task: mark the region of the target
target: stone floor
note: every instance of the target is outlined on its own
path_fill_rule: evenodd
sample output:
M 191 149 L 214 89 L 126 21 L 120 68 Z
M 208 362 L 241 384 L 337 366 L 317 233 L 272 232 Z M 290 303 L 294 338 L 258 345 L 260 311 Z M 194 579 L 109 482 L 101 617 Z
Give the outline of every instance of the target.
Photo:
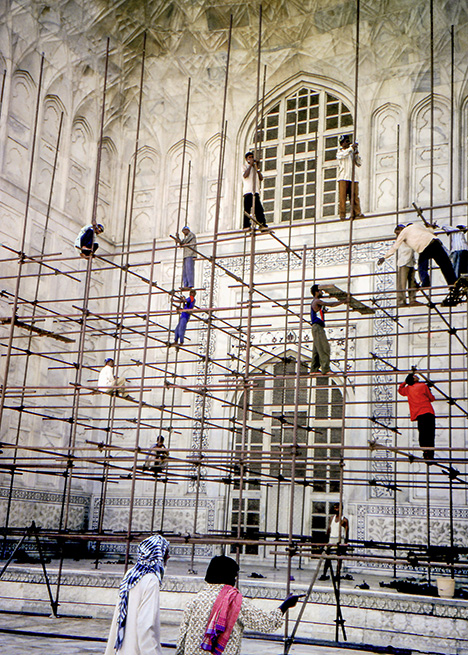
M 0 612 L 0 639 L 2 655 L 33 655 L 40 652 L 49 655 L 59 655 L 102 654 L 105 647 L 105 635 L 109 629 L 110 621 L 102 619 L 55 618 L 44 616 L 32 616 Z M 262 640 L 244 639 L 241 655 L 281 655 L 283 648 L 281 643 Z M 291 655 L 335 655 L 339 652 L 348 655 L 360 655 L 364 653 L 374 653 L 383 651 L 342 650 L 335 647 L 323 647 L 307 645 L 294 645 L 290 651 Z M 173 625 L 162 625 L 163 640 L 168 644 L 163 648 L 164 655 L 173 655 L 177 634 L 177 627 Z M 79 639 L 84 637 L 89 639 Z
M 110 623 L 110 619 L 62 617 L 58 619 L 47 616 L 47 604 L 45 601 L 38 610 L 42 615 L 14 612 L 4 603 L 0 603 L 0 655 L 18 655 L 39 653 L 43 652 L 48 655 L 66 655 L 103 653 Z M 292 647 L 290 655 L 336 655 L 340 653 L 354 655 L 365 652 L 370 653 L 385 653 L 384 649 L 366 650 L 354 643 L 345 649 L 335 645 L 323 646 L 297 644 Z M 240 579 L 251 582 L 252 571 L 263 574 L 268 583 L 277 583 L 279 587 L 284 588 L 286 576 L 286 568 L 281 561 L 277 570 L 272 567 L 242 565 Z M 283 643 L 264 640 L 245 639 L 242 650 L 242 655 L 280 655 L 283 651 Z M 342 590 L 351 590 L 365 580 L 370 586 L 369 594 L 382 593 L 378 583 L 387 577 L 384 575 L 353 573 L 354 580 L 342 580 Z M 165 655 L 173 654 L 176 641 L 178 628 L 174 623 L 163 623 L 162 628 Z M 109 561 L 105 561 L 99 564 L 99 575 L 115 578 L 115 591 L 123 571 L 123 566 Z M 81 574 L 95 571 L 92 560 L 72 561 L 66 560 L 64 568 L 65 572 Z M 169 563 L 167 570 L 169 576 L 187 576 L 190 565 L 189 560 L 177 560 L 173 557 Z M 309 561 L 305 561 L 303 570 L 292 570 L 296 585 L 308 585 L 314 568 Z M 193 563 L 199 576 L 203 576 L 206 566 L 206 561 Z M 57 569 L 57 561 L 52 561 L 47 567 L 52 575 Z M 322 588 L 331 588 L 331 581 L 317 583 Z M 393 652 L 410 655 L 410 650 L 395 650 Z M 9 568 L 13 570 L 22 566 L 13 563 Z M 38 565 L 28 565 L 28 568 L 40 570 Z M 430 650 L 412 652 L 425 655 Z M 171 620 L 163 615 L 162 621 Z M 455 655 L 453 652 L 444 655 Z

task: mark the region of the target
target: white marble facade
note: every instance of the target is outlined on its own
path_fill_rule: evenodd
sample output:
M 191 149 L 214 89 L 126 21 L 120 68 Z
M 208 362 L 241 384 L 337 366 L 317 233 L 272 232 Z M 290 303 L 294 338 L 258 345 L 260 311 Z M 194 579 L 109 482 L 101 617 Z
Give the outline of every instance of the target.
M 80 227 L 91 220 L 100 122 L 106 37 L 111 40 L 97 219 L 107 228 L 100 239 L 103 253 L 119 252 L 123 237 L 127 180 L 134 153 L 143 31 L 148 32 L 133 206 L 132 247 L 145 247 L 156 239 L 158 285 L 172 289 L 173 251 L 169 248 L 177 223 L 188 78 L 192 79 L 185 160 L 191 162 L 190 189 L 185 174 L 182 192 L 180 227 L 187 222 L 203 242 L 210 239 L 214 223 L 229 15 L 234 14 L 226 113 L 227 126 L 220 210 L 220 232 L 238 229 L 242 221 L 240 171 L 245 150 L 251 146 L 255 112 L 258 23 L 258 2 L 235 3 L 179 0 L 123 3 L 87 0 L 46 4 L 27 0 L 10 0 L 0 4 L 0 70 L 5 70 L 0 120 L 0 242 L 20 250 L 42 51 L 44 62 L 25 252 L 40 252 L 60 117 L 63 121 L 55 186 L 45 251 L 74 257 L 73 241 Z M 392 289 L 394 262 L 388 262 L 375 278 L 362 277 L 372 273 L 393 232 L 395 208 L 406 209 L 413 203 L 442 205 L 466 202 L 468 141 L 467 4 L 434 0 L 434 97 L 430 103 L 429 2 L 389 0 L 383 9 L 372 2 L 361 2 L 359 87 L 357 105 L 357 137 L 364 163 L 360 180 L 362 210 L 380 216 L 354 225 L 352 292 L 374 296 L 383 307 L 393 303 L 384 292 Z M 266 65 L 265 112 L 273 116 L 276 106 L 304 88 L 316 92 L 325 104 L 329 95 L 354 112 L 355 4 L 342 0 L 266 3 L 263 10 L 262 64 Z M 387 540 L 393 533 L 393 493 L 384 486 L 347 485 L 345 501 L 354 538 Z M 320 213 L 325 193 L 325 163 L 317 181 L 317 258 L 309 250 L 308 277 L 347 279 L 348 232 Z M 360 429 L 356 399 L 368 402 L 368 413 L 390 423 L 395 417 L 395 387 L 378 365 L 366 388 L 351 393 L 347 428 L 364 447 L 371 433 Z M 396 351 L 392 322 L 383 311 L 371 320 L 354 325 L 350 356 L 356 371 L 368 369 L 359 359 L 372 351 L 393 361 Z M 49 523 L 56 521 L 56 502 L 63 481 L 30 473 L 16 479 L 15 525 L 25 524 L 45 498 L 20 497 L 23 490 L 51 493 Z M 413 529 L 424 532 L 426 495 L 416 482 L 415 469 L 406 465 L 411 484 L 398 495 L 398 529 L 401 540 L 411 540 Z M 427 318 L 414 319 L 405 314 L 398 350 L 404 368 L 413 363 L 427 363 Z M 23 417 L 20 438 L 35 446 L 65 445 L 68 437 L 66 422 L 58 424 L 33 415 Z M 269 293 L 281 295 L 287 263 L 284 252 L 260 255 L 272 249 L 271 242 L 260 240 L 255 270 L 256 282 L 270 282 Z M 194 488 L 183 482 L 169 488 L 168 529 L 190 532 Z M 95 525 L 99 491 L 92 483 L 76 479 L 73 484 L 73 526 Z M 224 488 L 207 482 L 198 530 L 222 529 L 225 510 Z M 44 359 L 31 358 L 27 385 L 54 384 L 65 389 L 72 378 L 71 369 L 54 369 Z M 107 524 L 125 523 L 129 485 L 124 481 L 109 490 Z M 94 381 L 105 349 L 113 347 L 113 340 L 96 336 L 86 339 L 87 380 Z M 439 544 L 446 543 L 448 492 L 439 484 L 430 495 L 439 526 L 432 536 Z M 454 492 L 456 543 L 467 544 L 466 490 L 459 485 Z M 377 451 L 365 466 L 369 479 L 392 481 L 393 470 L 387 451 Z M 430 367 L 443 366 L 449 341 L 440 320 L 435 318 Z M 148 528 L 153 485 L 145 482 L 138 485 L 141 506 L 136 513 L 135 530 Z M 91 294 L 110 296 L 117 291 L 117 276 L 107 271 L 95 271 Z M 226 274 L 216 276 L 215 303 L 232 305 L 239 297 Z M 83 290 L 75 280 L 60 276 L 60 293 L 70 314 Z M 240 275 L 239 249 L 228 241 L 217 250 L 227 269 Z M 130 278 L 127 306 L 144 312 L 147 287 Z M 216 400 L 203 407 L 191 397 L 189 411 L 197 418 L 202 410 L 228 419 L 231 413 Z M 188 423 L 177 438 L 179 447 L 197 446 L 200 437 L 196 423 Z M 1 439 L 14 440 L 18 430 L 16 412 L 4 411 Z M 310 225 L 294 224 L 292 244 L 312 246 Z M 447 406 L 439 397 L 436 410 L 442 417 L 436 438 L 448 445 Z M 23 370 L 20 356 L 12 357 L 7 385 L 21 384 Z M 55 277 L 43 280 L 39 298 L 58 299 Z M 228 437 L 205 430 L 204 446 L 228 447 Z M 466 420 L 458 413 L 454 420 L 456 445 L 464 448 Z M 116 298 L 91 301 L 95 311 L 115 312 Z M 383 445 L 394 446 L 392 433 L 377 426 L 371 432 Z M 454 25 L 454 96 L 450 87 L 450 25 Z M 267 330 L 257 329 L 254 337 L 260 343 L 272 331 L 284 340 L 282 322 Z M 296 297 L 300 291 L 300 266 L 292 260 L 291 288 Z M 231 347 L 222 333 L 210 342 L 216 356 Z M 126 350 L 122 362 L 136 379 L 140 371 Z M 197 276 L 207 289 L 209 266 L 198 262 Z M 466 222 L 466 207 L 461 203 L 453 209 L 454 222 Z M 463 367 L 463 349 L 455 342 L 453 367 Z M 417 434 L 406 430 L 402 448 L 414 448 Z M 167 297 L 157 295 L 152 309 L 167 310 Z M 85 399 L 85 409 L 96 419 L 105 415 Z M 398 405 L 398 421 L 408 427 L 406 406 Z M 21 294 L 32 296 L 31 278 L 22 280 Z M 69 399 L 54 412 L 65 419 L 69 414 Z M 466 399 L 466 382 L 455 382 L 456 394 Z M 62 269 L 70 273 L 81 264 L 64 260 Z M 186 365 L 188 374 L 200 375 L 202 365 Z M 78 444 L 91 437 L 87 431 L 77 428 Z M 60 360 L 69 362 L 66 345 L 60 344 Z M 7 496 L 9 477 L 2 475 L 2 495 Z M 165 351 L 153 349 L 154 361 L 163 361 Z M 321 155 L 326 162 L 326 134 L 322 135 Z M 431 184 L 431 113 L 434 119 Z M 134 433 L 129 429 L 121 443 L 132 443 Z M 466 316 L 456 317 L 458 329 L 466 327 Z M 6 291 L 14 290 L 13 277 L 4 281 Z M 448 222 L 448 208 L 434 213 Z M 274 209 L 274 222 L 281 222 L 278 202 Z M 27 349 L 27 334 L 15 343 Z M 148 276 L 147 258 L 138 271 Z M 303 529 L 310 532 L 309 507 Z M 203 350 L 203 331 L 194 339 Z M 155 440 L 145 432 L 143 446 Z M 335 352 L 344 346 L 336 335 Z M 298 352 L 291 333 L 291 353 Z M 400 517 L 412 515 L 411 526 Z M 308 489 L 306 503 L 315 500 Z M 210 244 L 200 250 L 209 256 Z M 54 330 L 53 317 L 45 321 Z M 156 403 L 161 391 L 152 393 Z

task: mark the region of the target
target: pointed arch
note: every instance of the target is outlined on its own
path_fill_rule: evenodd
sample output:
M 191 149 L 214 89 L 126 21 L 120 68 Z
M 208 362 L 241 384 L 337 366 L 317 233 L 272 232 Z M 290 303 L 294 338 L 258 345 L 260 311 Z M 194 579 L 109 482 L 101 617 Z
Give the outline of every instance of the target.
M 313 219 L 316 215 L 324 218 L 337 215 L 336 153 L 339 135 L 352 131 L 351 96 L 345 88 L 323 78 L 302 73 L 273 90 L 265 99 L 265 116 L 257 132 L 257 142 L 263 146 L 258 153 L 262 161 L 263 183 L 263 204 L 267 222 L 276 223 L 292 219 L 296 221 Z M 244 120 L 238 138 L 239 171 L 245 151 L 252 149 L 255 141 L 255 108 L 251 108 Z M 293 153 L 296 129 L 296 152 Z
M 7 134 L 4 163 L 4 171 L 8 178 L 22 186 L 26 185 L 31 137 L 32 133 L 31 129 L 34 117 L 35 97 L 36 84 L 27 70 L 17 69 L 11 80 Z
M 372 117 L 372 138 L 373 160 L 373 191 L 371 195 L 374 200 L 373 211 L 384 211 L 394 209 L 396 205 L 397 177 L 397 151 L 398 129 L 402 121 L 402 111 L 400 106 L 393 103 L 386 103 L 376 109 Z
M 74 120 L 72 126 L 70 144 L 70 154 L 66 208 L 75 219 L 81 219 L 86 216 L 90 205 L 90 200 L 91 194 L 88 193 L 89 187 L 91 180 L 91 163 L 95 150 L 92 131 L 88 122 L 84 116 L 78 115 Z
M 156 150 L 149 146 L 144 146 L 139 149 L 136 164 L 135 189 L 133 205 L 132 237 L 138 241 L 148 241 L 153 235 L 158 236 L 156 232 L 158 224 L 156 220 L 156 181 L 158 177 L 159 169 L 159 156 Z
M 216 203 L 218 188 L 219 163 L 221 144 L 221 133 L 217 131 L 206 143 L 204 149 L 204 171 L 203 178 L 205 182 L 205 188 L 203 196 L 204 202 L 204 209 L 201 214 L 205 217 L 205 224 L 201 226 L 204 231 L 211 232 L 213 231 L 215 217 Z M 223 178 L 221 186 L 221 198 L 225 195 L 224 185 L 224 170 L 223 172 Z
M 242 499 L 238 498 L 239 479 L 234 476 L 230 512 L 232 533 L 236 535 L 239 525 L 243 535 L 252 538 L 260 531 L 280 532 L 279 518 L 289 512 L 290 489 L 288 483 L 292 473 L 292 447 L 294 435 L 298 447 L 295 452 L 295 482 L 303 491 L 303 505 L 294 516 L 294 532 L 299 533 L 302 529 L 316 541 L 326 541 L 326 530 L 332 507 L 339 497 L 343 399 L 340 388 L 329 376 L 311 375 L 310 356 L 301 356 L 297 415 L 295 408 L 296 392 L 297 349 L 292 343 L 283 350 L 281 359 L 265 356 L 256 361 L 256 367 L 259 371 L 255 388 L 251 394 L 247 419 L 247 428 L 244 444 L 241 426 L 243 419 L 243 396 L 237 397 L 236 428 L 233 434 L 233 449 L 248 451 L 251 456 L 244 473 Z M 259 547 L 253 545 L 244 547 L 246 554 L 261 556 Z M 275 512 L 268 511 L 275 506 Z M 259 370 L 266 372 L 263 377 Z
M 430 204 L 431 168 L 430 132 L 431 128 L 431 100 L 429 96 L 419 102 L 412 110 L 410 122 L 411 174 L 411 195 L 413 200 L 419 204 Z M 447 99 L 437 94 L 434 98 L 434 131 L 433 135 L 434 147 L 432 155 L 434 176 L 433 178 L 434 204 L 443 204 L 449 200 L 449 143 L 450 107 Z
M 168 196 L 166 204 L 167 212 L 167 220 L 166 233 L 174 232 L 177 228 L 181 175 L 181 169 L 183 157 L 184 143 L 181 139 L 169 149 L 167 156 L 168 184 L 166 186 Z M 187 141 L 185 147 L 185 159 L 184 182 L 182 186 L 182 195 L 181 212 L 179 220 L 179 229 L 181 229 L 185 223 L 189 223 L 191 228 L 194 232 L 198 232 L 200 229 L 199 217 L 189 212 L 187 208 L 188 178 L 188 166 L 190 161 L 192 170 L 191 181 L 191 186 L 193 183 L 194 175 L 198 170 L 198 148 L 193 142 Z

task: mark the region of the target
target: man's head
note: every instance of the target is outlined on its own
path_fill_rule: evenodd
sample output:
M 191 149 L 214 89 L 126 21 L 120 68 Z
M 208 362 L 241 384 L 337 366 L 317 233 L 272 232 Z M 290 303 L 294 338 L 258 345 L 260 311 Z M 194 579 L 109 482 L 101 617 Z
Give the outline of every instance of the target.
M 406 377 L 405 382 L 408 386 L 412 386 L 413 385 L 417 382 L 419 381 L 419 375 L 418 377 L 415 373 L 411 373 Z
M 310 290 L 313 297 L 320 298 L 323 294 L 324 293 L 320 290 L 319 285 L 315 284 L 313 285 L 312 285 Z
M 196 296 L 196 291 L 193 289 L 191 289 L 189 294 L 192 299 L 193 297 L 193 300 Z
M 104 232 L 104 226 L 101 224 L 96 224 L 95 231 L 96 234 L 100 234 Z
M 351 139 L 349 135 L 341 135 L 339 139 L 339 143 L 341 147 L 345 149 L 349 147 L 351 143 Z
M 186 226 L 182 228 L 182 232 L 186 237 L 190 232 L 190 230 L 188 226 Z
M 404 224 L 399 224 L 395 227 L 394 231 L 395 235 L 399 235 L 402 230 L 406 227 Z
M 105 365 L 112 367 L 114 366 L 114 359 L 112 358 L 106 358 L 104 362 Z
M 467 232 L 467 228 L 468 229 L 466 225 L 461 224 L 456 226 L 457 229 L 463 232 Z
M 160 435 L 157 439 L 157 445 L 163 445 L 165 440 L 164 436 Z
M 254 159 L 254 153 L 250 151 L 245 154 L 245 159 L 247 162 L 248 163 L 253 163 Z
M 338 502 L 333 504 L 333 513 L 337 515 L 340 513 L 340 503 Z

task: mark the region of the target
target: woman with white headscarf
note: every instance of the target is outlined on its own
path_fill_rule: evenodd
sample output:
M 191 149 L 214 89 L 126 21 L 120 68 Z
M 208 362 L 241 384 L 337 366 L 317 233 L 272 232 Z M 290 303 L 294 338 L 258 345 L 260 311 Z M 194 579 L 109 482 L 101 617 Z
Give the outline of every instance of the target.
M 160 586 L 163 578 L 165 566 L 169 557 L 169 542 L 160 535 L 154 535 L 142 541 L 138 548 L 138 557 L 136 565 L 126 573 L 120 585 L 119 594 L 119 600 L 115 609 L 105 655 L 162 655 L 160 635 Z

